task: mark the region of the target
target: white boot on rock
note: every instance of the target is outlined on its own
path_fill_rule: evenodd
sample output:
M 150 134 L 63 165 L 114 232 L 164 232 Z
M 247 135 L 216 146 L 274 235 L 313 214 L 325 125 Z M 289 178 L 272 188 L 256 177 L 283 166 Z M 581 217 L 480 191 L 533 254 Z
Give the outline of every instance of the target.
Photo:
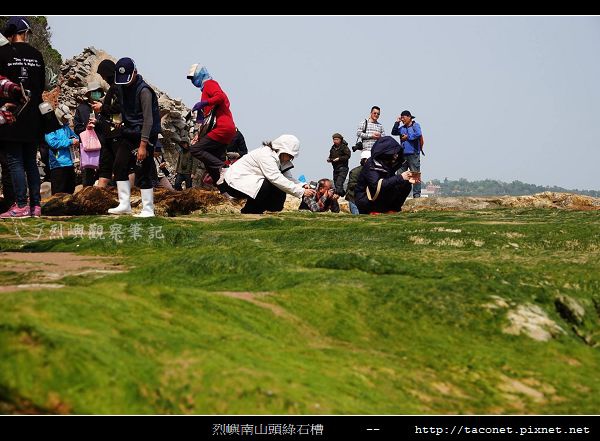
M 129 181 L 117 181 L 117 185 L 119 201 L 119 205 L 116 207 L 108 209 L 108 214 L 130 214 L 131 212 L 130 197 L 131 189 Z
M 154 199 L 153 188 L 148 189 L 141 189 L 142 206 L 142 210 L 139 214 L 133 215 L 136 217 L 155 217 L 154 210 Z

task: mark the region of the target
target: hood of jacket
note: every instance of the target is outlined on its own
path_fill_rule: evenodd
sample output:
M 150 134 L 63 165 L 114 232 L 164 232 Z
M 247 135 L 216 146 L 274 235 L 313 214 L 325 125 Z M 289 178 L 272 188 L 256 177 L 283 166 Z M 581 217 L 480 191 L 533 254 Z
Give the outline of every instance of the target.
M 371 157 L 375 159 L 379 159 L 383 156 L 386 156 L 396 154 L 400 154 L 402 151 L 402 146 L 391 136 L 385 136 L 378 139 L 373 145 L 371 151 Z
M 280 136 L 271 142 L 272 147 L 278 154 L 282 153 L 286 153 L 294 157 L 295 160 L 299 155 L 299 150 L 300 144 L 299 140 L 296 136 L 292 135 L 285 134 Z

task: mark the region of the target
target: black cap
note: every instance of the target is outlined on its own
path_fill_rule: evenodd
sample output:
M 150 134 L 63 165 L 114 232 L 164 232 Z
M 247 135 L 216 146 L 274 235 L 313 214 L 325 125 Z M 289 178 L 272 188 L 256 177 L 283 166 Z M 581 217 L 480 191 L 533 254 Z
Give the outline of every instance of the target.
M 407 110 L 405 110 L 401 112 L 401 116 L 407 116 L 413 119 L 415 118 L 412 114 L 411 116 L 411 112 Z
M 135 63 L 130 57 L 125 57 L 118 60 L 115 66 L 115 84 L 126 84 L 130 83 L 133 77 L 133 73 L 136 69 Z
M 9 37 L 15 34 L 28 31 L 32 31 L 30 24 L 27 18 L 23 16 L 10 16 L 6 24 L 6 27 L 3 33 L 5 36 Z

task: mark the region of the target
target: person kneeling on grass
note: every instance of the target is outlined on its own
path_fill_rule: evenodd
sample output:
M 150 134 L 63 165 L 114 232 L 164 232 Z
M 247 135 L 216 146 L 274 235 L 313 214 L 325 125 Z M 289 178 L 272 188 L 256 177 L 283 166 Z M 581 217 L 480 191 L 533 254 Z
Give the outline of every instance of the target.
M 218 186 L 220 191 L 233 197 L 247 199 L 246 203 L 240 213 L 248 213 L 261 214 L 267 211 L 282 211 L 287 194 L 291 194 L 299 198 L 316 194 L 315 190 L 308 188 L 308 184 L 299 183 L 289 172 L 293 167 L 292 160 L 299 155 L 299 139 L 292 135 L 282 135 L 270 142 L 263 142 L 262 146 L 243 156 L 229 167 L 224 174 L 224 182 Z
M 371 150 L 371 156 L 364 165 L 355 188 L 355 202 L 361 214 L 371 214 L 395 212 L 401 211 L 401 208 L 412 188 L 411 184 L 420 183 L 420 177 L 413 177 L 411 171 L 406 171 L 399 175 L 394 174 L 400 168 L 403 162 L 402 146 L 391 136 L 385 136 L 377 140 Z

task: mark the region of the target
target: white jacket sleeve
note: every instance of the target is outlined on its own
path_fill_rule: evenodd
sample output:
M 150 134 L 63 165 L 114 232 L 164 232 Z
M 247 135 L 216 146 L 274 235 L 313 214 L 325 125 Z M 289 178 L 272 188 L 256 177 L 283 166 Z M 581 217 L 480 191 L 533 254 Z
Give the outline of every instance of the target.
M 258 165 L 266 179 L 268 179 L 272 184 L 286 193 L 291 194 L 299 198 L 303 197 L 304 189 L 301 184 L 295 183 L 282 174 L 280 170 L 276 159 L 271 156 L 268 160 L 259 162 Z

